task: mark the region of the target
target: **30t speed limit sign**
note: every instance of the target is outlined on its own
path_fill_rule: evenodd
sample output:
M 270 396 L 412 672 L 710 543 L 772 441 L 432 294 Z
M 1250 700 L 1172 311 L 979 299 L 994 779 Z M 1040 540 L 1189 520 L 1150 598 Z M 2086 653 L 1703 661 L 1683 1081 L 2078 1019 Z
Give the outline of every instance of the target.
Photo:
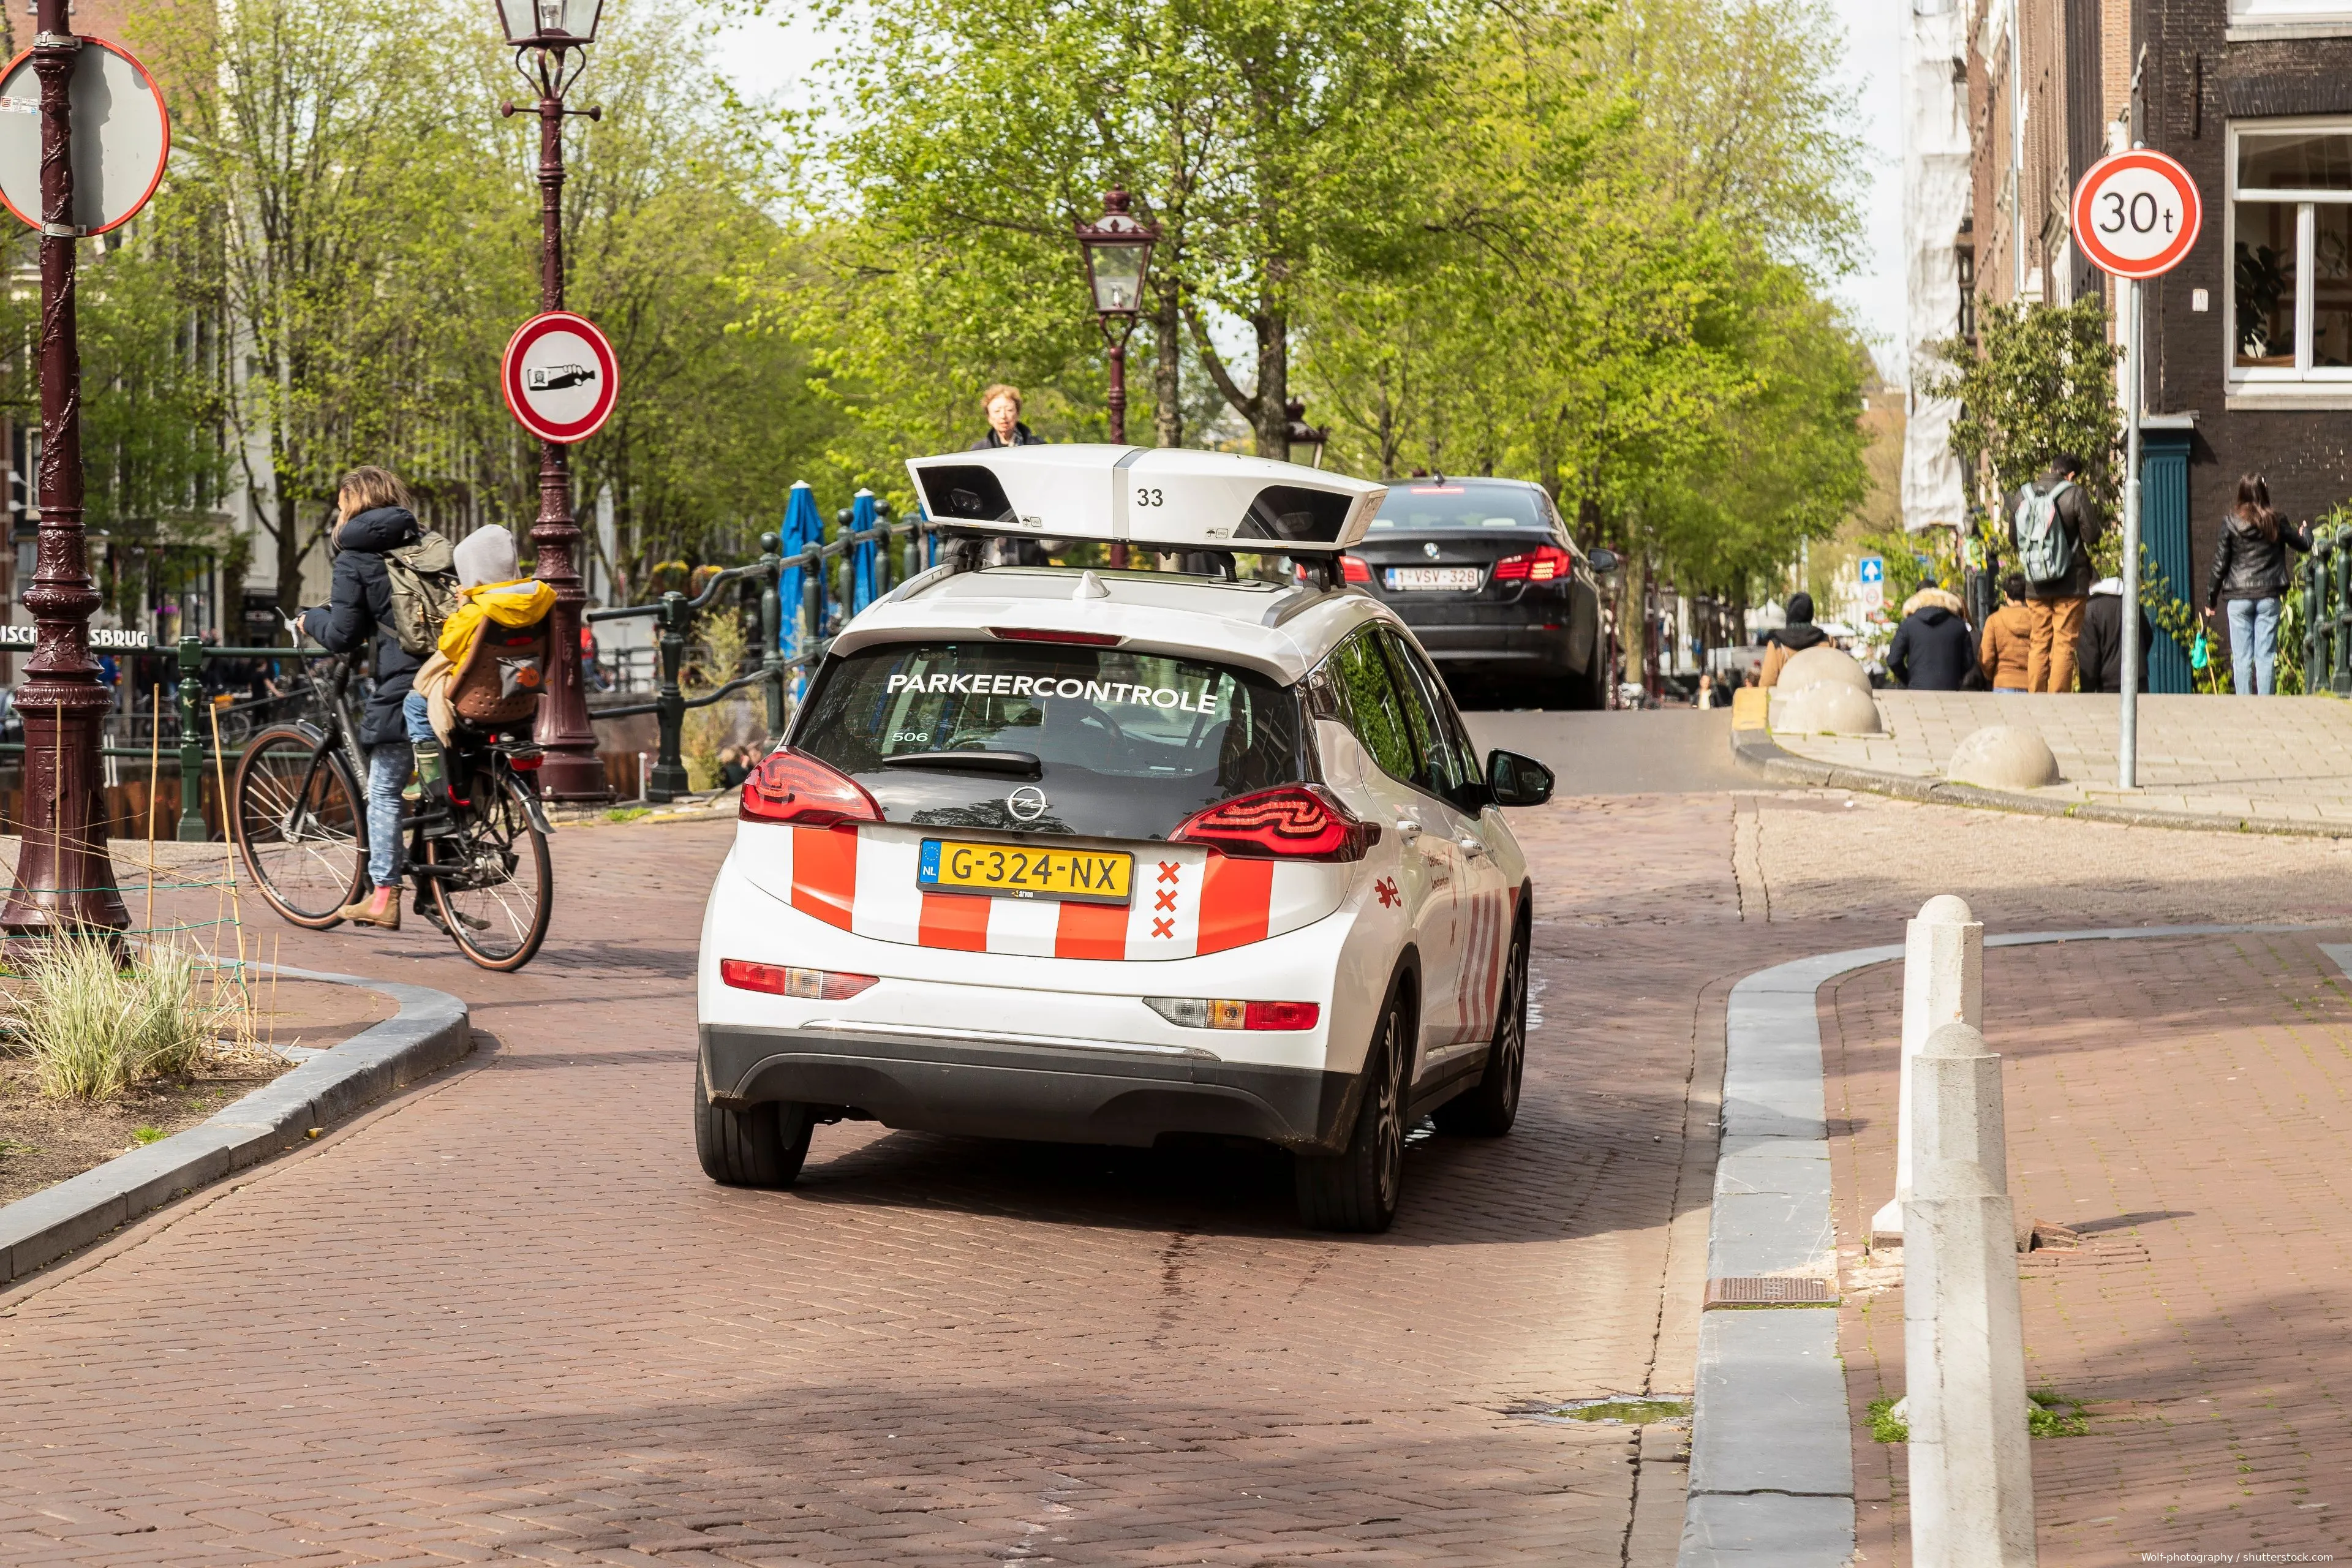
M 2089 260 L 2109 274 L 2126 279 L 2148 279 L 2168 271 L 2185 257 L 2199 234 L 2202 207 L 2195 183 L 2182 165 L 2164 153 L 2141 149 L 2114 154 L 2093 165 L 2079 184 L 2073 198 L 2074 236 Z

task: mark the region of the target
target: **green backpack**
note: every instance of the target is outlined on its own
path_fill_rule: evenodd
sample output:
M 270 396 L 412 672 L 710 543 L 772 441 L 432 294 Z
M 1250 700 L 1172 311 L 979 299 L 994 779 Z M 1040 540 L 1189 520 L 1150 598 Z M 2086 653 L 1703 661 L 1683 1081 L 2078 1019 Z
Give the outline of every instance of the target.
M 423 658 L 436 649 L 443 623 L 457 607 L 459 584 L 451 542 L 437 531 L 425 530 L 416 542 L 384 552 L 392 605 L 392 632 L 403 651 Z

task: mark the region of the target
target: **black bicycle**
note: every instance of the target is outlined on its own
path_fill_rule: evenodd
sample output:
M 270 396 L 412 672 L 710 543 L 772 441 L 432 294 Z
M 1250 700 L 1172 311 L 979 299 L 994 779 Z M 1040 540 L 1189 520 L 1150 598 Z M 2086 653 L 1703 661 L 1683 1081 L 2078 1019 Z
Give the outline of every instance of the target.
M 552 874 L 545 817 L 530 779 L 542 756 L 527 731 L 482 732 L 461 728 L 446 749 L 451 821 L 431 836 L 406 808 L 401 830 L 409 836 L 407 875 L 415 889 L 414 908 L 445 931 L 471 962 L 486 969 L 509 973 L 529 962 L 543 942 L 551 914 Z M 340 658 L 326 660 L 313 682 L 312 717 L 275 724 L 256 732 L 245 746 L 233 783 L 231 821 L 241 857 L 263 898 L 287 921 L 308 929 L 331 929 L 363 889 L 368 849 L 362 759 L 350 705 L 351 665 Z

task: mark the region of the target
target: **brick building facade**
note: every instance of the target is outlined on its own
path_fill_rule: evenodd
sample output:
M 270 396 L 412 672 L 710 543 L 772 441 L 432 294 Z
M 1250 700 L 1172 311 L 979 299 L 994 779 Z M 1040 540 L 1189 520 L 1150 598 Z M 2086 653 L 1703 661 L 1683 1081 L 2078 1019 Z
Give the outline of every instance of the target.
M 1979 301 L 2067 301 L 2095 291 L 2116 305 L 2114 285 L 2083 261 L 2068 233 L 2067 199 L 2075 180 L 2106 151 L 2137 141 L 2179 159 L 2200 183 L 2204 228 L 2184 262 L 2145 289 L 2143 537 L 2179 595 L 2200 603 L 2214 546 L 2242 472 L 2265 474 L 2276 503 L 2295 518 L 2315 517 L 2352 496 L 2352 0 L 1972 0 L 1968 61 L 1972 140 L 1972 278 Z M 2150 672 L 2155 689 L 2188 690 L 2187 661 L 2161 640 Z

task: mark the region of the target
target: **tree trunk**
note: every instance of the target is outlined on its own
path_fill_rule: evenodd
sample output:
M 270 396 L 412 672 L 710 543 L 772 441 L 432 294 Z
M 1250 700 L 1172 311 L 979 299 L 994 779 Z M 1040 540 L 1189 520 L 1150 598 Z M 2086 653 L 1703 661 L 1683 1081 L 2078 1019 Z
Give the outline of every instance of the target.
M 1153 317 L 1156 358 L 1152 376 L 1156 445 L 1161 447 L 1181 447 L 1183 437 L 1181 395 L 1181 323 L 1177 287 L 1171 281 L 1158 289 L 1159 300 Z
M 1617 617 L 1618 636 L 1622 661 L 1621 680 L 1641 682 L 1646 665 L 1648 629 L 1646 612 L 1648 565 L 1645 555 L 1637 549 L 1625 551 Z
M 269 525 L 275 543 L 277 599 L 282 611 L 290 616 L 301 607 L 302 557 L 299 543 L 300 529 L 299 503 L 289 492 L 282 477 L 276 500 L 276 521 Z
M 1267 309 L 1251 319 L 1256 336 L 1256 382 L 1255 395 L 1245 411 L 1253 426 L 1256 456 L 1285 461 L 1289 460 L 1286 315 Z

